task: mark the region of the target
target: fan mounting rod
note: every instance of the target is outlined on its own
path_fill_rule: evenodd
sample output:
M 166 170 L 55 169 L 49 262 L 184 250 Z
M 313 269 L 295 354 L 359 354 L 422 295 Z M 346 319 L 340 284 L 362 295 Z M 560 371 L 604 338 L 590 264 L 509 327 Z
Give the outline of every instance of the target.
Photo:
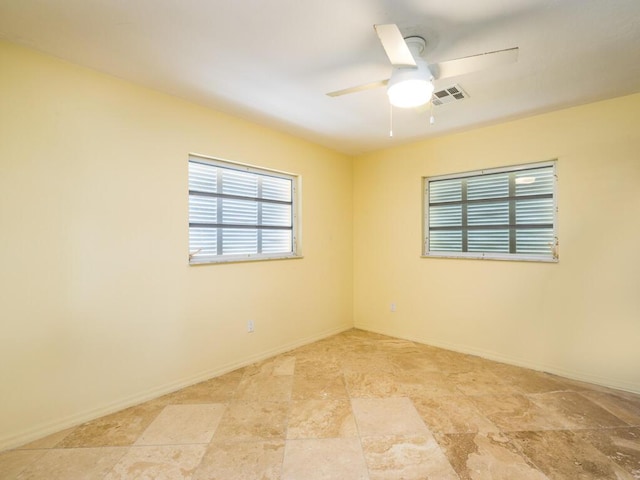
M 414 58 L 418 58 L 422 56 L 424 52 L 426 46 L 426 42 L 424 38 L 417 36 L 411 36 L 404 39 L 406 43 Z

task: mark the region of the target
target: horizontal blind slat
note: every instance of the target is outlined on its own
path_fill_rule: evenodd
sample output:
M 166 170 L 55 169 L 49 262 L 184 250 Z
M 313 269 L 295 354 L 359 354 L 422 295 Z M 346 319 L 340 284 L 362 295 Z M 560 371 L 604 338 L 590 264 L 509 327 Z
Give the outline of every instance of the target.
M 212 255 L 218 255 L 217 246 L 217 230 L 206 229 L 195 227 L 189 227 L 189 249 L 190 253 L 198 252 L 197 256 Z
M 495 174 L 478 177 L 472 177 L 467 180 L 467 200 L 475 200 L 491 198 L 508 197 L 509 195 L 509 174 Z
M 455 225 L 462 225 L 462 205 L 446 205 L 444 206 L 435 206 L 430 208 L 430 212 L 429 221 L 430 227 L 448 226 Z
M 499 202 L 494 203 L 470 204 L 467 209 L 468 221 L 468 225 L 494 225 L 509 224 L 509 202 Z
M 258 252 L 258 236 L 256 230 L 240 229 L 225 229 L 220 232 L 222 235 L 222 254 L 227 255 L 254 254 Z
M 430 233 L 429 242 L 429 246 L 431 250 L 446 252 L 462 252 L 462 231 L 434 231 Z
M 462 198 L 462 180 L 456 179 L 454 180 L 447 180 L 432 182 L 429 186 L 429 203 L 437 203 L 453 201 L 460 201 Z
M 189 162 L 189 189 L 212 193 L 217 193 L 217 175 L 218 169 L 214 167 L 209 166 L 193 162 Z
M 479 230 L 477 231 L 469 231 L 468 236 L 468 252 L 492 252 L 509 253 L 509 230 Z
M 288 252 L 292 251 L 292 235 L 290 230 L 268 230 L 262 232 L 262 249 L 263 253 L 269 253 Z
M 292 198 L 292 181 L 288 179 L 264 176 L 262 180 L 262 194 L 261 198 L 290 202 Z
M 292 213 L 290 205 L 274 204 L 262 204 L 262 225 L 285 226 L 292 226 Z

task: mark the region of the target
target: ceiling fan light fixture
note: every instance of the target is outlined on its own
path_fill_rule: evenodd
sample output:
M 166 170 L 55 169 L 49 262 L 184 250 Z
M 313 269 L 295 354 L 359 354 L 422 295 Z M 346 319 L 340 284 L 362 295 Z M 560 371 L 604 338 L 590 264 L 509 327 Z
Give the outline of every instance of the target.
M 393 72 L 388 84 L 387 93 L 390 103 L 394 106 L 402 108 L 410 108 L 420 106 L 429 102 L 434 91 L 433 77 L 425 61 L 421 58 L 416 58 L 417 68 L 396 68 Z
M 389 86 L 387 92 L 390 103 L 394 106 L 402 108 L 410 108 L 420 106 L 429 102 L 434 90 L 433 82 L 422 79 L 407 79 Z

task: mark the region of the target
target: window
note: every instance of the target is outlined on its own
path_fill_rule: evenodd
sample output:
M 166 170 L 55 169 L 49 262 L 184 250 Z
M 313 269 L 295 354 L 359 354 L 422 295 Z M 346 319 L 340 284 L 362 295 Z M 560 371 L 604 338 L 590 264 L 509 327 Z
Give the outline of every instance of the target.
M 210 159 L 191 155 L 189 159 L 189 262 L 193 264 L 297 257 L 297 204 L 296 200 L 297 176 L 215 159 Z
M 512 260 L 557 261 L 556 190 L 556 161 L 434 177 L 424 178 L 424 255 L 434 257 L 478 258 Z

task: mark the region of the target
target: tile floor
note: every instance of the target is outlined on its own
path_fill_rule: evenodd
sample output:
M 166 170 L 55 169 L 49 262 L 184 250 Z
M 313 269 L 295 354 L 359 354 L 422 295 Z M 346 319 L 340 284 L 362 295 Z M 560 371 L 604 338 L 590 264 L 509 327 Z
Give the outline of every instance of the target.
M 640 396 L 612 390 L 411 342 L 357 330 L 353 330 L 56 434 L 0 455 L 0 479 L 86 479 L 301 480 L 330 479 L 348 480 L 551 479 L 640 479 Z

